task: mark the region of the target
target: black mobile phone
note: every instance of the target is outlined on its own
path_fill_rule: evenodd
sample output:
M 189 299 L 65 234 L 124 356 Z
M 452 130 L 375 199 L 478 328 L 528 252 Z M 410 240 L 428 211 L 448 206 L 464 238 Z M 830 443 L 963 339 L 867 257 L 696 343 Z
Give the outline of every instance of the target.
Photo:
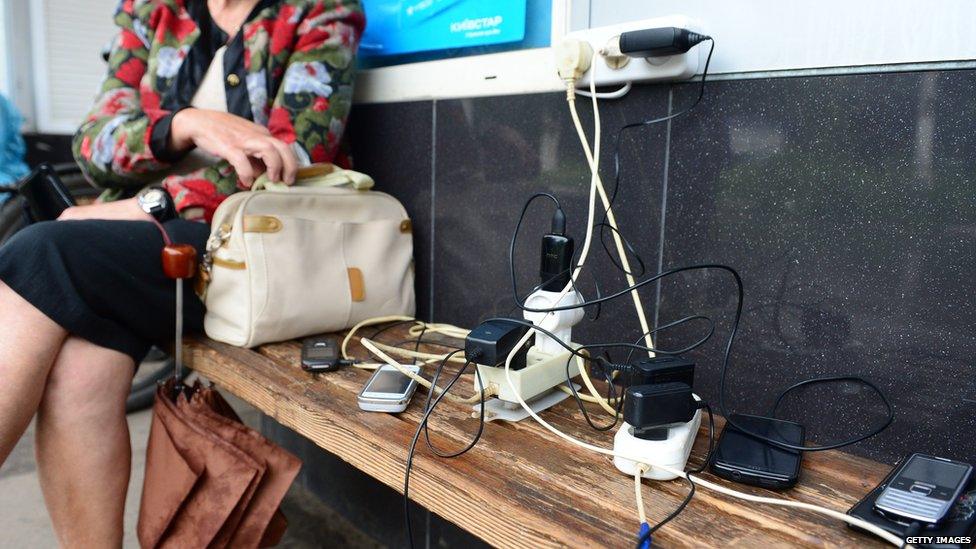
M 76 205 L 76 202 L 51 165 L 47 163 L 43 163 L 38 166 L 18 184 L 18 190 L 25 200 L 31 222 L 48 221 L 57 219 L 65 209 Z
M 302 346 L 301 363 L 303 369 L 312 373 L 333 371 L 337 370 L 344 361 L 340 360 L 338 346 L 336 338 L 329 336 L 314 336 L 305 339 Z
M 802 456 L 802 452 L 781 448 L 747 434 L 735 427 L 731 423 L 727 423 L 719 440 L 711 466 L 712 472 L 719 477 L 746 484 L 781 490 L 794 486 L 798 482 Z M 739 414 L 731 414 L 731 420 L 748 432 L 792 445 L 803 445 L 805 434 L 804 427 L 798 423 L 765 417 Z

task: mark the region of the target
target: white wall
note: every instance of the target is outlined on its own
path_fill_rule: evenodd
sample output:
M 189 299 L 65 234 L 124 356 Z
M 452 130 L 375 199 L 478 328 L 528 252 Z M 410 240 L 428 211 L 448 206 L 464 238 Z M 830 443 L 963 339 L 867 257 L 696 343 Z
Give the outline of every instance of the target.
M 976 3 L 971 0 L 823 0 L 812 1 L 750 0 L 572 0 L 571 29 L 610 25 L 628 21 L 673 14 L 686 15 L 700 21 L 709 34 L 716 38 L 716 50 L 710 72 L 736 74 L 775 71 L 805 71 L 811 69 L 857 67 L 913 63 L 942 63 L 953 66 L 954 62 L 976 60 Z
M 106 66 L 101 57 L 102 48 L 116 35 L 117 29 L 113 22 L 113 16 L 118 0 L 30 0 L 30 40 L 35 58 L 33 69 L 36 129 L 40 132 L 61 133 L 73 133 L 92 103 L 95 93 L 105 74 Z

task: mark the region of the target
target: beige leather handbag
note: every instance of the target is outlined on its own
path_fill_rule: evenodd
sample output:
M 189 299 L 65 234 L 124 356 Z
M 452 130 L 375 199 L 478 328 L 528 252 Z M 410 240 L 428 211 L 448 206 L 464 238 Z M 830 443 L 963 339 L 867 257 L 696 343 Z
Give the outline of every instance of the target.
M 389 315 L 415 315 L 412 226 L 403 206 L 390 195 L 370 190 L 374 181 L 367 175 L 321 163 L 301 170 L 294 188 L 269 184 L 259 179 L 254 187 L 266 189 L 232 194 L 216 209 L 206 253 L 201 263 L 199 291 L 206 305 L 205 330 L 209 337 L 233 345 L 247 347 L 347 328 L 367 318 Z

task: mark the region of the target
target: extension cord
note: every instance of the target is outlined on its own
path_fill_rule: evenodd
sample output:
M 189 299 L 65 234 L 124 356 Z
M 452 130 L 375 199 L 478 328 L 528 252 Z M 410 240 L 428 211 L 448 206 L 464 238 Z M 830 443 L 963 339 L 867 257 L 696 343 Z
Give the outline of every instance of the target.
M 565 383 L 570 378 L 578 375 L 583 360 L 560 347 L 562 352 L 550 353 L 535 346 L 528 349 L 525 367 L 511 372 L 511 383 L 507 383 L 504 369 L 496 366 L 477 365 L 480 376 L 475 376 L 475 390 L 479 391 L 484 387 L 497 387 L 496 398 L 513 404 L 534 399 Z M 561 398 L 552 405 L 568 397 L 566 393 L 558 392 Z M 578 344 L 569 343 L 571 347 L 578 348 Z
M 494 398 L 485 400 L 485 407 L 484 418 L 485 422 L 499 421 L 518 422 L 530 417 L 519 404 Z M 526 401 L 532 409 L 537 412 L 550 408 L 568 398 L 569 394 L 558 391 L 550 391 Z M 480 414 L 481 404 L 473 404 L 472 408 L 475 414 Z M 574 388 L 578 391 L 582 387 L 573 383 Z M 565 387 L 569 390 L 568 386 L 563 385 L 559 388 Z
M 663 465 L 674 470 L 684 470 L 688 460 L 701 424 L 701 410 L 697 410 L 692 419 L 685 423 L 669 427 L 667 439 L 663 440 L 646 440 L 635 437 L 632 433 L 633 426 L 624 422 L 615 434 L 613 449 L 615 455 L 613 461 L 617 469 L 623 473 L 632 476 L 641 471 L 643 478 L 655 480 L 672 480 L 680 476 L 660 467 L 645 467 L 650 463 Z M 637 456 L 642 459 L 634 460 L 623 457 L 624 455 Z M 695 395 L 696 401 L 700 399 Z

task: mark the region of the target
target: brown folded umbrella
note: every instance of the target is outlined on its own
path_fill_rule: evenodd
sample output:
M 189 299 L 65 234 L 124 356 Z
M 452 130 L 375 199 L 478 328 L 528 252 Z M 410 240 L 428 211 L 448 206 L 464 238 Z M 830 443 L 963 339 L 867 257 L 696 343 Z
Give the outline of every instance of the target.
M 174 384 L 172 380 L 158 389 L 147 451 L 146 471 L 137 532 L 142 547 L 264 547 L 277 544 L 288 525 L 277 508 L 298 472 L 301 464 L 296 457 L 245 426 L 215 389 L 202 387 L 198 381 L 189 398 L 181 391 L 173 401 Z
M 146 468 L 137 533 L 142 548 L 173 547 L 185 548 L 264 547 L 277 544 L 288 524 L 277 508 L 302 465 L 297 458 L 242 424 L 240 419 L 215 389 L 197 384 L 188 390 L 182 384 L 182 336 L 183 280 L 193 277 L 197 254 L 192 246 L 172 243 L 160 225 L 166 243 L 161 258 L 165 274 L 176 282 L 175 374 L 173 379 L 157 388 L 146 458 Z

